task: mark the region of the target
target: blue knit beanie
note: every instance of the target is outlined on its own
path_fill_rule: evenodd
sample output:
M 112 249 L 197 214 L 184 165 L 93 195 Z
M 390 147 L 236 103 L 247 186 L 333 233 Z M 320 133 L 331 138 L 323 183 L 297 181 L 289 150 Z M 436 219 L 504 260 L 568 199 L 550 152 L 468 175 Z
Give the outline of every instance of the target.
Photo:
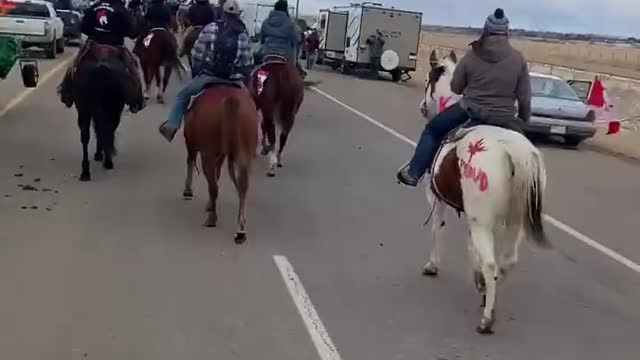
M 507 35 L 509 30 L 509 19 L 505 16 L 503 8 L 497 8 L 493 14 L 489 15 L 485 22 L 484 29 L 485 33 L 489 35 Z

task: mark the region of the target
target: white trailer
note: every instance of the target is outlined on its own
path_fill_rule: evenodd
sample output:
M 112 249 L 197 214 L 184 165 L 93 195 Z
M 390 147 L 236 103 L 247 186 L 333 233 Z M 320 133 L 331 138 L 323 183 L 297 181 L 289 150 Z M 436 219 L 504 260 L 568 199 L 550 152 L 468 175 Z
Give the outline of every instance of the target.
M 344 57 L 345 44 L 348 22 L 348 12 L 328 9 L 321 9 L 314 27 L 317 29 L 320 40 L 319 49 L 318 63 L 324 62 L 337 69 L 342 62 Z
M 385 43 L 381 60 L 381 70 L 389 72 L 392 76 L 393 81 L 399 81 L 404 73 L 410 79 L 409 72 L 416 70 L 421 29 L 422 13 L 391 8 L 385 8 L 376 4 L 353 4 L 348 7 L 348 25 L 345 43 L 343 71 L 347 74 L 352 69 L 369 67 L 370 57 L 366 40 L 379 30 L 384 35 Z

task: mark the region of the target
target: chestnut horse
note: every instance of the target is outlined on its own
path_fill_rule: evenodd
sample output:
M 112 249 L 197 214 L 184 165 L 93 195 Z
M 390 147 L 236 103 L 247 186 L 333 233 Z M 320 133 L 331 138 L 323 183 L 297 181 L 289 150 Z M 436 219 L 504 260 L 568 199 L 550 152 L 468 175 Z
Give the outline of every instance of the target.
M 288 61 L 282 57 L 269 55 L 264 58 L 264 62 L 254 69 L 249 80 L 250 89 L 257 107 L 262 112 L 262 155 L 268 155 L 269 163 L 269 170 L 266 176 L 275 177 L 275 167 L 282 167 L 282 153 L 295 120 L 298 111 L 304 99 L 305 84 L 293 61 Z M 276 154 L 276 124 L 280 126 L 279 147 Z
M 214 228 L 217 224 L 217 214 L 216 203 L 218 195 L 218 181 L 221 174 L 223 164 L 226 158 L 230 177 L 236 188 L 239 197 L 238 228 L 235 238 L 237 245 L 246 241 L 246 228 L 245 205 L 252 165 L 258 140 L 258 114 L 250 94 L 244 86 L 223 82 L 209 87 L 194 100 L 191 108 L 185 116 L 184 129 L 187 151 L 187 173 L 183 195 L 187 199 L 193 197 L 192 185 L 193 171 L 198 153 L 200 154 L 203 171 L 207 179 L 210 199 L 207 207 L 208 215 L 205 226 Z
M 191 51 L 204 27 L 200 25 L 198 25 L 189 28 L 185 35 L 181 46 L 178 55 L 181 59 L 184 55 L 187 57 L 190 69 L 192 66 L 191 55 Z
M 180 79 L 186 70 L 180 61 L 177 54 L 177 41 L 174 35 L 166 29 L 162 28 L 153 28 L 146 35 L 138 37 L 134 49 L 134 53 L 139 57 L 145 82 L 145 98 L 149 98 L 149 92 L 153 79 L 155 78 L 158 91 L 156 98 L 159 103 L 164 103 L 164 95 L 174 68 Z M 163 72 L 160 68 L 164 68 Z

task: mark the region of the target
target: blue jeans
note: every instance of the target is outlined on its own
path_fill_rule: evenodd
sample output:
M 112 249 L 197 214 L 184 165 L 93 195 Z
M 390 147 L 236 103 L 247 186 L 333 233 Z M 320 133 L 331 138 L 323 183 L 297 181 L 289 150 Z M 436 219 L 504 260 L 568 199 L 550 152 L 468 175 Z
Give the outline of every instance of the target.
M 178 129 L 181 125 L 182 119 L 189 105 L 191 98 L 201 92 L 209 82 L 217 78 L 203 73 L 194 77 L 183 89 L 179 91 L 175 99 L 175 101 L 169 114 L 168 125 L 172 128 Z
M 414 154 L 409 164 L 409 175 L 415 179 L 420 179 L 431 166 L 436 154 L 438 148 L 441 142 L 448 133 L 457 127 L 465 123 L 469 118 L 468 113 L 457 103 L 447 108 L 433 118 L 430 122 L 426 124 L 415 150 Z

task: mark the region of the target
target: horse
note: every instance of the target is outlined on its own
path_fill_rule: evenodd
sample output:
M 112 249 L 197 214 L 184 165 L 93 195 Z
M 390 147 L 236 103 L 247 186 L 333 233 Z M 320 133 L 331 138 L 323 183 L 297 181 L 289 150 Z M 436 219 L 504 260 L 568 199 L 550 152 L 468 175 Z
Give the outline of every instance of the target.
M 186 56 L 188 60 L 189 66 L 192 69 L 191 51 L 204 27 L 200 25 L 196 25 L 188 28 L 185 35 L 181 46 L 179 52 L 178 57 L 182 58 L 182 57 Z
M 426 187 L 427 202 L 432 206 L 428 221 L 432 220 L 432 236 L 435 242 L 423 271 L 425 276 L 436 276 L 439 271 L 442 242 L 442 232 L 446 224 L 445 217 L 448 208 L 465 214 L 470 232 L 468 247 L 473 270 L 473 281 L 482 298 L 483 313 L 479 324 L 476 329 L 480 334 L 491 334 L 495 319 L 496 288 L 499 280 L 503 280 L 518 262 L 518 249 L 524 237 L 540 248 L 549 248 L 550 244 L 545 234 L 542 221 L 543 197 L 546 186 L 546 171 L 542 155 L 528 139 L 518 132 L 494 126 L 474 124 L 470 127 L 454 130 L 439 149 L 432 167 L 432 180 Z M 434 50 L 430 57 L 431 69 L 425 85 L 425 97 L 420 105 L 421 112 L 429 120 L 439 112 L 454 103 L 457 98 L 450 90 L 450 82 L 457 63 L 455 52 L 439 61 Z M 497 246 L 503 250 L 496 262 Z
M 171 32 L 164 28 L 154 28 L 144 35 L 138 36 L 134 49 L 134 53 L 139 57 L 145 83 L 145 98 L 149 99 L 149 93 L 153 78 L 155 78 L 158 91 L 156 98 L 159 103 L 164 104 L 164 94 L 174 69 L 175 69 L 180 80 L 182 80 L 182 75 L 186 70 L 177 55 L 177 41 L 175 37 Z M 165 69 L 162 72 L 161 67 Z
M 179 31 L 180 32 L 184 34 L 187 29 L 191 26 L 190 22 L 188 18 L 188 6 L 183 6 L 181 5 L 178 9 L 176 15 L 177 22 Z
M 115 151 L 114 144 L 115 132 L 119 125 L 126 99 L 125 94 L 128 90 L 122 78 L 122 74 L 127 71 L 124 64 L 114 60 L 122 50 L 109 45 L 93 44 L 83 56 L 85 58 L 78 63 L 72 90 L 78 117 L 78 125 L 80 129 L 83 153 L 82 170 L 79 181 L 91 181 L 90 165 L 88 158 L 88 144 L 90 140 L 90 132 L 92 122 L 97 140 L 96 151 L 94 157 L 94 161 L 103 161 L 103 168 L 110 170 L 114 168 L 112 157 Z
M 217 215 L 216 204 L 218 193 L 218 182 L 223 164 L 226 158 L 230 177 L 236 188 L 239 197 L 238 228 L 235 238 L 237 245 L 247 240 L 246 231 L 245 203 L 248 190 L 252 163 L 254 159 L 258 141 L 258 114 L 250 94 L 245 86 L 222 82 L 207 88 L 195 99 L 185 117 L 184 133 L 187 151 L 187 175 L 183 195 L 186 200 L 193 197 L 192 185 L 193 173 L 197 155 L 201 154 L 201 164 L 208 183 L 209 194 L 208 215 L 205 226 L 214 228 L 217 224 Z
M 305 84 L 294 62 L 279 56 L 268 55 L 264 57 L 264 62 L 254 68 L 249 79 L 249 87 L 258 109 L 262 114 L 262 121 L 261 125 L 262 133 L 262 155 L 268 155 L 269 163 L 269 170 L 266 175 L 274 178 L 276 167 L 282 167 L 282 153 L 295 120 L 298 111 L 304 99 Z M 276 154 L 276 124 L 280 126 L 279 147 Z

